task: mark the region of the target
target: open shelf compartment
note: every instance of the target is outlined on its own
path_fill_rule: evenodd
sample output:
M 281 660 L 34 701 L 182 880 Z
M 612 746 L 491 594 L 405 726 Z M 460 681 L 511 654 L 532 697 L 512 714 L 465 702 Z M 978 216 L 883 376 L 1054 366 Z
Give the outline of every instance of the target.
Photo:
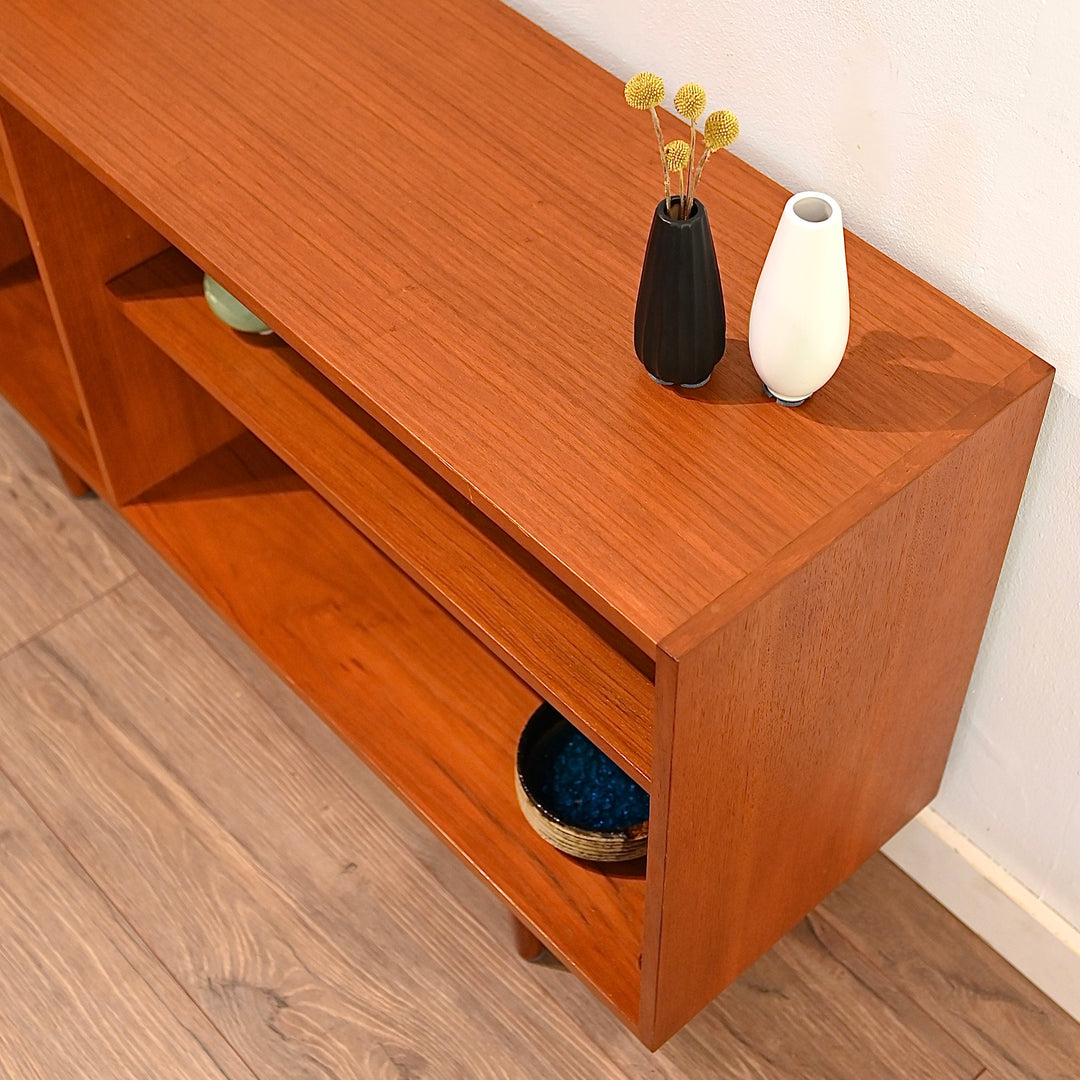
M 128 319 L 281 457 L 384 552 L 527 681 L 537 693 L 555 705 L 645 787 L 651 786 L 654 663 L 535 559 L 516 544 L 283 341 L 233 332 L 211 313 L 202 295 L 202 271 L 179 252 L 171 249 L 115 279 L 109 286 Z
M 8 344 L 0 357 L 0 392 L 38 432 L 54 452 L 97 490 L 101 490 L 101 476 L 71 371 L 53 320 L 46 295 L 31 255 L 0 271 L 0 327 Z
M 643 865 L 602 867 L 563 856 L 534 833 L 516 805 L 513 780 L 516 739 L 539 698 L 254 436 L 246 433 L 122 509 L 127 519 L 258 649 L 367 762 L 375 768 L 547 943 L 634 1027 L 637 1021 L 645 885 Z

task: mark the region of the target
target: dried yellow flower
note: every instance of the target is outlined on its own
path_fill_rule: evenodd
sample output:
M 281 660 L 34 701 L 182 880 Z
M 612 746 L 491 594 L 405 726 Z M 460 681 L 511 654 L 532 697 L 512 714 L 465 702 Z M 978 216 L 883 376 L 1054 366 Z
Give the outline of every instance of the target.
M 698 83 L 686 83 L 677 90 L 674 96 L 674 104 L 677 111 L 681 116 L 693 122 L 697 120 L 705 110 L 706 102 L 706 94 L 704 88 Z
M 665 156 L 665 163 L 668 170 L 674 172 L 684 170 L 690 162 L 691 150 L 689 144 L 685 140 L 671 140 L 664 148 Z
M 665 92 L 663 80 L 657 75 L 647 72 L 643 72 L 634 76 L 625 84 L 624 92 L 627 103 L 634 109 L 645 110 L 654 108 L 663 101 Z
M 739 124 L 736 115 L 728 110 L 718 110 L 709 114 L 704 123 L 704 140 L 707 148 L 710 152 L 718 150 L 731 144 L 739 134 Z

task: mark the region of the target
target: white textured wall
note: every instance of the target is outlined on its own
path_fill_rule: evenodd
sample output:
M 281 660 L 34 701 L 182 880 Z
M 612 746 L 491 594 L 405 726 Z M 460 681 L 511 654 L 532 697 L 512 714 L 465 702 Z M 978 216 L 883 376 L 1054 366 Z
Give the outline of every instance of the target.
M 1069 921 L 1080 929 L 1080 398 L 1055 389 L 1050 402 L 942 790 L 934 808 Z
M 671 90 L 690 78 L 705 85 L 712 107 L 734 108 L 743 126 L 735 152 L 791 189 L 820 188 L 838 197 L 849 227 L 1056 365 L 1057 381 L 937 810 L 1073 924 L 1080 926 L 1080 395 L 1080 5 L 1072 0 L 654 0 L 510 0 L 520 11 L 624 79 L 642 68 L 662 74 Z

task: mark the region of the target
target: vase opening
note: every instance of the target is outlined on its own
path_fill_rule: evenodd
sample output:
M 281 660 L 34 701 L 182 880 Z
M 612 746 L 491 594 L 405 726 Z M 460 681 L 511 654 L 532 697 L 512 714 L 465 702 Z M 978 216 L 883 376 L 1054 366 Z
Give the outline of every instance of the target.
M 685 218 L 678 216 L 681 203 L 680 196 L 673 196 L 670 215 L 662 201 L 660 213 L 665 220 L 675 223 L 684 223 L 696 219 L 699 214 L 699 203 L 696 197 L 690 208 L 689 215 Z
M 808 196 L 797 201 L 793 207 L 793 211 L 800 219 L 812 223 L 819 223 L 827 221 L 832 215 L 832 208 L 826 200 L 815 196 Z

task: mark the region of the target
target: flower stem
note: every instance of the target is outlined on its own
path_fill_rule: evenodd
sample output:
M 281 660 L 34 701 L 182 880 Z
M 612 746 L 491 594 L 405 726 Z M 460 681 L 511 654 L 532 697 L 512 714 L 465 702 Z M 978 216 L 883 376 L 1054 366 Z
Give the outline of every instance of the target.
M 666 209 L 669 214 L 671 209 L 671 193 L 670 176 L 667 168 L 662 131 L 655 107 L 651 107 L 650 111 L 658 144 L 661 165 L 664 178 Z
M 697 169 L 692 178 L 690 183 L 689 194 L 688 198 L 693 199 L 705 165 L 712 152 L 708 148 L 701 156 Z
M 690 153 L 688 171 L 688 184 L 687 197 L 682 207 L 682 215 L 684 219 L 688 218 L 692 204 L 692 191 L 689 185 L 692 181 L 696 130 L 696 121 L 690 120 Z

